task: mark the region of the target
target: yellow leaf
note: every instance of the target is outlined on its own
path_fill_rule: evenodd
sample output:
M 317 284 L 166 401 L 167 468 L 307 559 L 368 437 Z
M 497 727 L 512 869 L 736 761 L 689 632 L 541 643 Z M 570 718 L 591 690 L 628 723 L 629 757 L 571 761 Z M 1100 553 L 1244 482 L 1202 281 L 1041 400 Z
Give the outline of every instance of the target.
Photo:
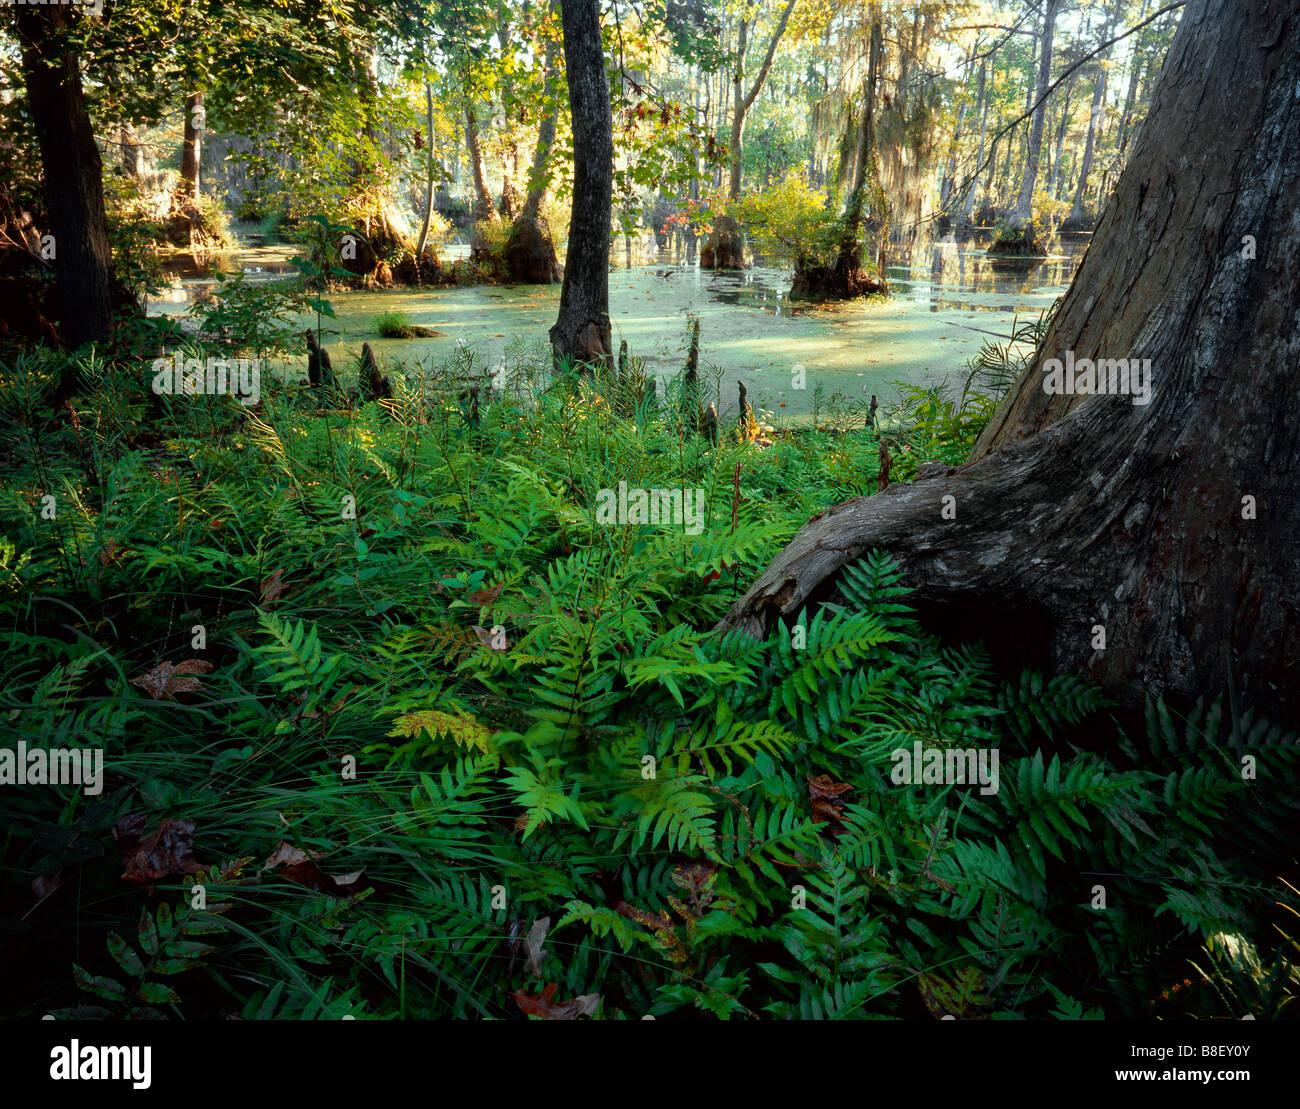
M 394 729 L 387 734 L 393 737 L 417 737 L 423 732 L 434 738 L 443 735 L 450 735 L 459 745 L 467 750 L 476 750 L 488 756 L 495 756 L 496 752 L 492 742 L 492 731 L 467 714 L 455 714 L 434 710 L 426 710 L 396 717 Z

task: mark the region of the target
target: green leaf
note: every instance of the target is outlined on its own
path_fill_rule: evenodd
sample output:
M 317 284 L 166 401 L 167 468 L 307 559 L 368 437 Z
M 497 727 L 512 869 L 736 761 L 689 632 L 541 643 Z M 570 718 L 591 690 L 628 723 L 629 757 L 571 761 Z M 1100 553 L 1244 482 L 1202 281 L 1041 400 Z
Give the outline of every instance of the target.
M 142 910 L 138 930 L 138 935 L 142 949 L 151 957 L 156 956 L 159 950 L 159 939 L 153 918 L 149 914 L 147 908 Z
M 110 953 L 116 962 L 130 975 L 137 978 L 143 976 L 145 969 L 144 964 L 138 955 L 117 932 L 109 932 L 107 944 Z
M 182 1000 L 174 990 L 162 983 L 150 981 L 141 982 L 135 994 L 141 1000 L 153 1003 L 178 1003 Z
M 73 964 L 74 979 L 80 988 L 102 999 L 126 1004 L 128 998 L 127 990 L 115 980 L 90 974 L 77 964 Z

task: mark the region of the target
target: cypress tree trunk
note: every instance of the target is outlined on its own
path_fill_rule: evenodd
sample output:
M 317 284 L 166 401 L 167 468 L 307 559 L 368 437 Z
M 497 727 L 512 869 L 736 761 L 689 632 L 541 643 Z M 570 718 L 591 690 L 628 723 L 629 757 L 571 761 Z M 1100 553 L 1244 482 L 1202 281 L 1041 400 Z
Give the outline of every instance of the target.
M 980 136 L 975 163 L 968 191 L 965 199 L 961 224 L 962 231 L 969 231 L 978 188 L 979 178 L 978 168 L 983 162 L 987 125 L 989 101 L 987 94 L 987 58 L 981 62 L 979 82 L 980 122 Z
M 144 175 L 144 155 L 143 148 L 137 139 L 134 127 L 130 122 L 124 120 L 119 123 L 119 141 L 120 163 L 122 171 L 129 177 L 137 180 Z
M 69 37 L 79 19 L 70 8 L 58 5 L 20 6 L 14 15 L 29 106 L 37 135 L 54 238 L 56 270 L 61 303 L 62 337 L 72 349 L 88 342 L 107 340 L 112 333 L 113 271 L 103 196 L 101 159 L 84 101 L 79 59 Z M 75 387 L 75 381 L 61 381 L 58 394 L 64 399 Z
M 613 146 L 611 106 L 599 20 L 597 0 L 561 0 L 563 32 L 574 145 L 574 179 L 569 236 L 558 319 L 549 332 L 555 359 L 584 364 L 612 365 L 612 344 L 608 305 L 608 276 L 613 175 Z
M 1030 367 L 963 467 L 927 465 L 918 481 L 837 506 L 810 521 L 729 613 L 722 625 L 758 632 L 775 616 L 796 612 L 844 566 L 875 547 L 893 552 L 932 615 L 995 637 L 999 628 L 1039 637 L 1037 664 L 1091 673 L 1125 702 L 1151 692 L 1176 700 L 1235 689 L 1240 701 L 1286 722 L 1300 720 L 1300 605 L 1295 572 L 1300 562 L 1300 358 L 1300 96 L 1300 27 L 1287 0 L 1190 0 L 1163 71 L 1150 114 L 1080 269 Z M 1148 395 L 1050 395 L 1054 360 L 1149 360 Z

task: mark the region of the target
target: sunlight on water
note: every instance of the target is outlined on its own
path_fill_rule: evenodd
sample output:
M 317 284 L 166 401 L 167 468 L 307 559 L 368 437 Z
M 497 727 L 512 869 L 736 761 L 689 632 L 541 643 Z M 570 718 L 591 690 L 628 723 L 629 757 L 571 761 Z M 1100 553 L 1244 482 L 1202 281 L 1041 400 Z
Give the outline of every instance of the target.
M 704 271 L 660 253 L 658 263 L 628 265 L 620 242 L 611 254 L 610 311 L 615 343 L 624 340 L 661 380 L 673 376 L 684 364 L 689 315 L 701 318 L 701 372 L 718 383 L 720 412 L 736 409 L 736 381 L 744 381 L 756 406 L 772 412 L 774 423 L 810 412 L 815 388 L 865 402 L 873 392 L 886 405 L 898 395 L 894 383 L 960 385 L 982 341 L 1007 338 L 1015 318 L 1035 317 L 1065 292 L 1084 247 L 1059 243 L 1051 257 L 1029 261 L 990 258 L 974 243 L 962 247 L 950 240 L 917 247 L 910 265 L 890 267 L 891 298 L 829 305 L 789 300 L 790 272 L 759 264 L 741 274 Z M 502 286 L 336 293 L 329 298 L 339 318 L 322 322 L 335 368 L 347 375 L 367 341 L 382 362 L 442 359 L 463 339 L 484 369 L 497 365 L 511 338 L 544 345 L 557 313 L 560 287 Z M 224 268 L 243 271 L 249 280 L 274 280 L 292 272 L 289 247 L 259 247 L 231 256 Z M 437 338 L 398 340 L 380 338 L 374 324 L 378 315 L 396 310 L 444 335 Z M 152 308 L 169 315 L 184 311 L 197 293 L 214 283 L 191 273 L 176 272 L 171 288 Z M 791 388 L 795 369 L 804 367 L 807 389 Z M 305 356 L 287 363 L 305 373 Z

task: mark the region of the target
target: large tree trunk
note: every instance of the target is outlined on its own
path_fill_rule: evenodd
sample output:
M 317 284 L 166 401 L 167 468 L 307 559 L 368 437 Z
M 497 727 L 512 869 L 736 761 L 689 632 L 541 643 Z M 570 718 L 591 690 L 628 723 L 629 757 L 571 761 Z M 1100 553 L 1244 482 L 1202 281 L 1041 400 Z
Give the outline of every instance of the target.
M 69 347 L 108 339 L 112 333 L 114 280 L 103 195 L 101 158 L 85 106 L 78 55 L 69 38 L 80 18 L 64 5 L 19 6 L 15 16 L 29 107 L 38 139 L 54 241 L 62 334 Z M 60 383 L 59 394 L 65 397 L 76 384 L 68 379 Z
M 965 466 L 923 466 L 921 480 L 837 506 L 810 521 L 729 613 L 723 625 L 758 632 L 776 615 L 794 614 L 843 567 L 876 547 L 892 552 L 931 613 L 981 619 L 983 632 L 1041 636 L 1041 664 L 1089 672 L 1125 702 L 1149 693 L 1183 699 L 1234 688 L 1240 700 L 1289 723 L 1300 719 L 1300 609 L 1294 575 L 1300 560 L 1300 388 L 1300 219 L 1300 26 L 1288 0 L 1193 0 L 1188 5 L 1132 157 L 1102 217 L 1093 243 L 1032 364 Z M 1122 395 L 1044 395 L 1046 361 L 1069 353 L 1076 359 L 1150 359 L 1150 404 Z M 1105 628 L 1104 650 L 1098 648 L 1096 624 Z
M 556 362 L 612 365 L 612 342 L 608 306 L 608 276 L 613 175 L 613 145 L 610 97 L 599 22 L 598 0 L 562 0 L 563 33 L 574 146 L 574 178 L 569 235 L 558 319 L 549 334 Z
M 988 248 L 991 253 L 1009 253 L 1031 255 L 1046 255 L 1045 245 L 1038 241 L 1032 221 L 1032 204 L 1038 178 L 1046 111 L 1046 98 L 1050 77 L 1055 25 L 1061 0 L 1045 0 L 1044 24 L 1041 41 L 1041 54 L 1034 97 L 1034 108 L 1031 119 L 1025 168 L 1016 204 L 1011 216 L 1009 229 Z

